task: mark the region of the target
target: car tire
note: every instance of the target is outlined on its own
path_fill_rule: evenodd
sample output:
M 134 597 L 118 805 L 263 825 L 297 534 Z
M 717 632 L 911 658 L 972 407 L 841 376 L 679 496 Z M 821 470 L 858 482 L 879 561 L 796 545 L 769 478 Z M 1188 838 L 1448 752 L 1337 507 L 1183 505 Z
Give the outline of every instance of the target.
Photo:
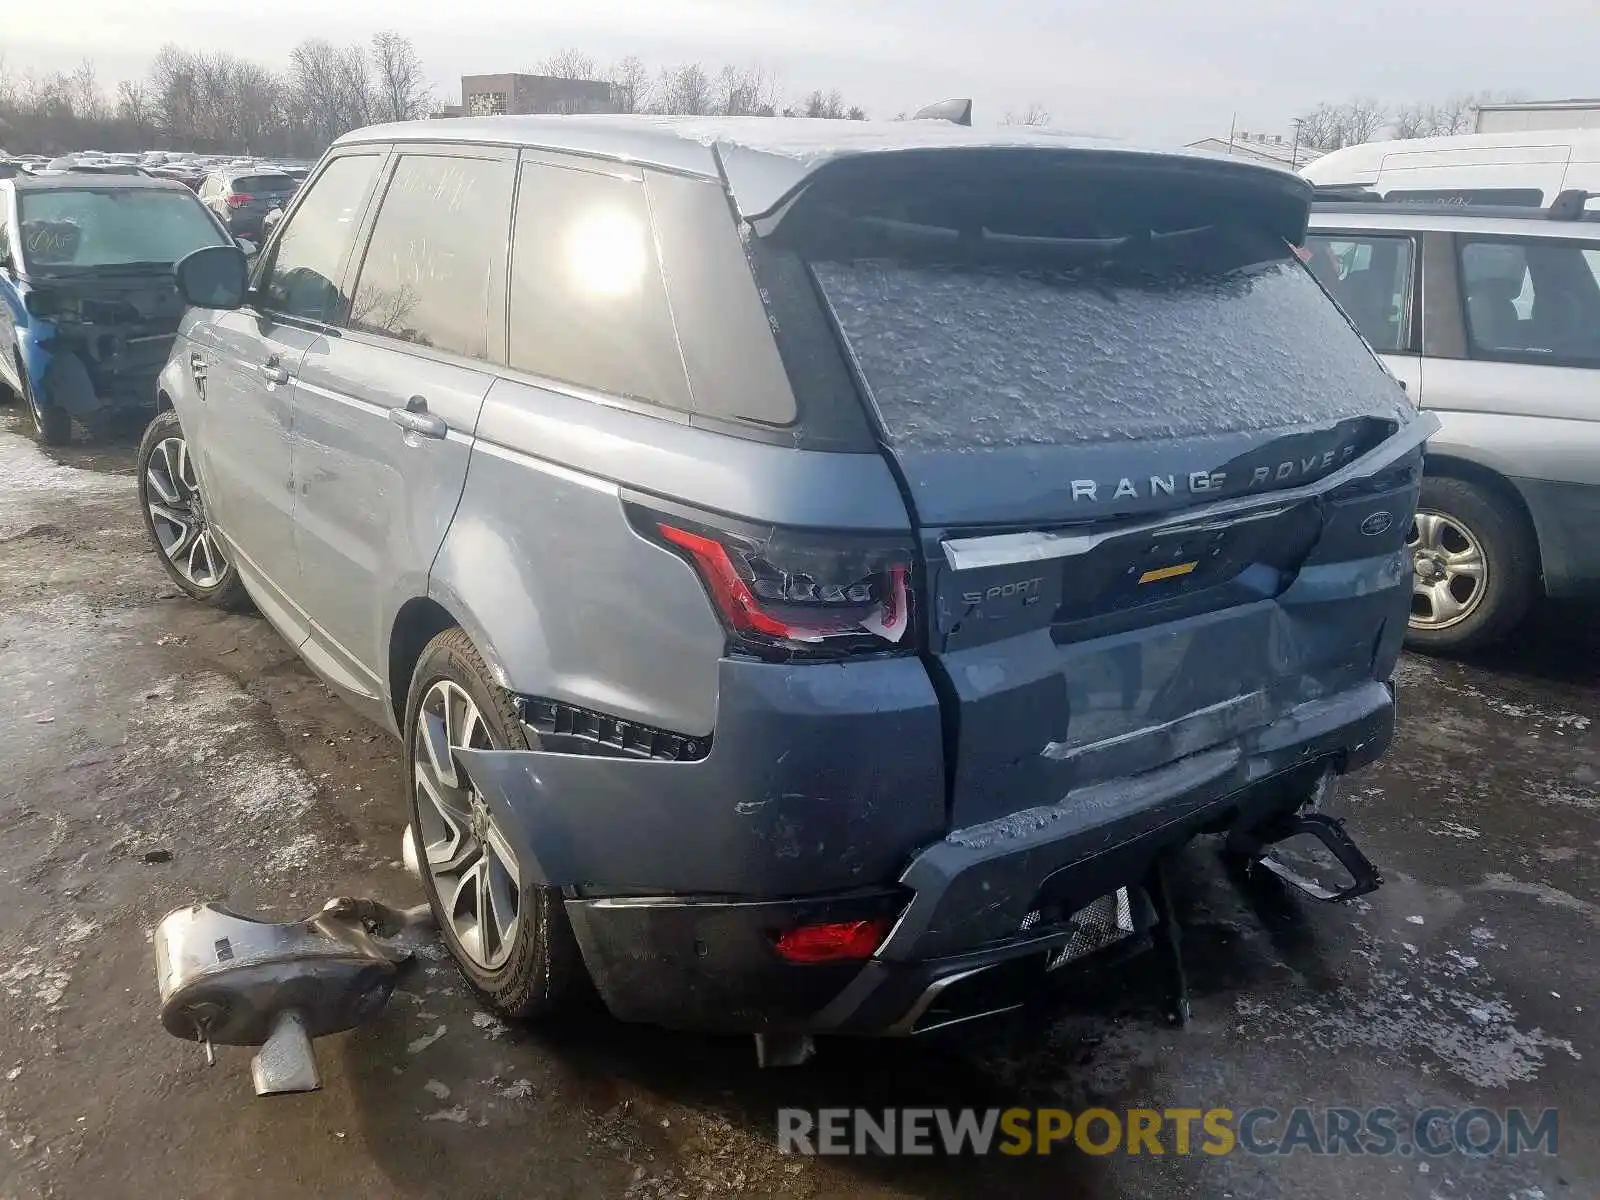
M 1535 535 L 1512 500 L 1494 490 L 1450 476 L 1425 476 L 1417 515 L 1406 544 L 1414 567 L 1413 605 L 1405 644 L 1415 650 L 1436 653 L 1463 653 L 1488 645 L 1508 633 L 1526 613 L 1538 591 L 1538 562 Z
M 432 760 L 423 731 L 423 711 L 439 715 L 443 704 L 470 703 L 477 723 L 461 707 L 446 722 L 452 744 L 506 750 L 535 749 L 509 694 L 495 682 L 477 649 L 461 629 L 440 632 L 424 649 L 412 677 L 405 710 L 406 788 L 423 886 L 441 935 L 465 981 L 487 1007 L 507 1021 L 525 1022 L 552 1016 L 573 1006 L 587 990 L 588 980 L 559 888 L 539 886 L 517 862 L 474 788 L 453 762 L 441 773 Z M 514 932 L 505 937 L 506 909 L 514 896 Z M 467 876 L 476 869 L 488 883 L 481 887 L 468 883 Z M 471 863 L 475 852 L 477 865 L 448 871 L 455 861 Z
M 180 444 L 186 460 L 188 446 L 176 411 L 168 409 L 158 413 L 145 430 L 136 455 L 139 504 L 152 545 L 172 581 L 192 599 L 219 609 L 236 610 L 248 607 L 250 600 L 231 558 L 207 523 L 198 475 L 192 464 L 179 458 L 173 444 Z
M 33 421 L 38 439 L 42 444 L 58 447 L 70 444 L 72 431 L 72 420 L 70 414 L 56 406 L 44 402 L 38 398 L 33 389 L 26 370 L 18 363 L 19 375 L 22 385 L 22 397 Z

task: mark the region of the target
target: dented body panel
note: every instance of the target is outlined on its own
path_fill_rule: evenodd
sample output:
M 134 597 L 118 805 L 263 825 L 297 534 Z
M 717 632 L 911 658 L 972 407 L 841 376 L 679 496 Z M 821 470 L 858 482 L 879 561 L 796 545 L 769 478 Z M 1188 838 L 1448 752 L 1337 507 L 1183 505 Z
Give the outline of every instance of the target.
M 350 325 L 339 311 L 277 318 L 246 303 L 231 328 L 280 390 L 246 465 L 201 444 L 225 534 L 245 565 L 283 551 L 281 597 L 240 571 L 265 612 L 293 611 L 306 661 L 338 685 L 309 629 L 335 640 L 355 608 L 391 627 L 383 692 L 422 771 L 450 762 L 470 783 L 473 838 L 496 832 L 524 887 L 557 888 L 590 976 L 616 1016 L 686 1028 L 908 1034 L 985 1011 L 960 997 L 967 979 L 1061 967 L 1083 911 L 1150 909 L 1171 925 L 1159 865 L 1201 832 L 1273 834 L 1388 745 L 1410 580 L 1403 549 L 1432 420 L 1420 414 L 1288 248 L 1303 238 L 1311 191 L 1292 177 L 1223 161 L 1118 153 L 1018 131 L 993 146 L 929 123 L 862 125 L 824 154 L 745 144 L 735 128 L 519 119 L 363 130 L 343 138 L 331 157 L 427 158 L 435 143 L 516 142 L 520 184 L 483 245 L 495 333 L 470 363 L 484 378 L 470 411 L 438 412 L 426 368 L 462 355 Z M 454 625 L 472 642 L 532 750 L 464 741 L 418 699 L 439 682 L 422 647 Z M 385 360 L 387 419 L 335 438 L 351 357 L 316 349 L 276 356 L 264 330 L 283 323 Z M 426 576 L 371 540 L 330 537 L 308 558 L 317 488 L 338 507 L 441 532 Z M 354 208 L 331 282 L 349 296 L 391 199 L 374 185 Z M 264 270 L 322 201 L 326 164 L 273 233 Z M 168 375 L 179 416 L 209 441 L 207 406 L 179 365 Z M 229 519 L 228 496 L 252 481 L 283 528 Z M 455 840 L 437 831 L 422 849 L 432 887 Z M 373 464 L 394 459 L 419 488 L 378 486 Z
M 171 350 L 184 307 L 169 271 L 138 278 L 51 280 L 30 287 L 36 306 L 52 315 L 32 318 L 22 343 L 24 363 L 40 401 L 64 409 L 80 420 L 114 412 L 153 408 L 155 401 L 155 382 Z
M 155 382 L 173 347 L 185 307 L 173 278 L 172 265 L 191 249 L 224 243 L 228 236 L 182 184 L 138 176 L 62 176 L 0 182 L 0 250 L 6 266 L 0 273 L 0 353 L 6 361 L 0 376 L 19 390 L 25 379 L 39 408 L 58 410 L 89 426 L 124 412 L 153 409 Z

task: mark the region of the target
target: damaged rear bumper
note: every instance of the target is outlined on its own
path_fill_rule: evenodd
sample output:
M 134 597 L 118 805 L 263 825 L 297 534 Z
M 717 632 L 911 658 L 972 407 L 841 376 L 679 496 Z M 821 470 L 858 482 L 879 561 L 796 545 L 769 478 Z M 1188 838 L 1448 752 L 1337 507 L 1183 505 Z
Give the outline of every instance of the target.
M 948 833 L 927 827 L 942 815 L 938 729 L 909 670 L 899 704 L 885 703 L 803 752 L 783 730 L 792 685 L 750 698 L 748 678 L 721 693 L 753 701 L 723 709 L 717 740 L 740 748 L 737 765 L 713 752 L 700 764 L 606 760 L 543 752 L 459 751 L 459 758 L 538 881 L 566 889 L 568 913 L 596 987 L 615 1016 L 626 1020 L 728 1032 L 775 1031 L 879 1035 L 915 1033 L 1012 1006 L 1045 976 L 1047 964 L 1076 934 L 1069 917 L 1098 899 L 1149 878 L 1156 860 L 1202 833 L 1263 825 L 1302 806 L 1325 771 L 1352 771 L 1382 756 L 1392 737 L 1396 709 L 1391 685 L 1368 680 L 1146 773 L 1074 789 L 1056 803 Z M 775 935 L 802 925 L 888 916 L 896 921 L 872 960 L 797 966 L 776 954 Z M 793 765 L 817 769 L 854 790 L 825 793 L 852 799 L 817 823 L 825 799 L 773 791 Z M 783 763 L 796 754 L 817 754 L 816 763 Z M 809 692 L 802 702 L 813 716 L 818 696 Z

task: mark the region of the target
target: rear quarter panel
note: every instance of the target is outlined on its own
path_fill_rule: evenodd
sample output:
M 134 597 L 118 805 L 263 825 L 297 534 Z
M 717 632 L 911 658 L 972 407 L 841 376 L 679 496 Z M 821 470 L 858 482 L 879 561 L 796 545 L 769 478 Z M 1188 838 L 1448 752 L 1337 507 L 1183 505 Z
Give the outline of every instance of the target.
M 638 535 L 626 520 L 623 495 L 686 505 L 700 512 L 807 529 L 907 532 L 907 511 L 887 464 L 879 455 L 802 451 L 689 427 L 682 419 L 600 403 L 519 377 L 497 379 L 485 400 L 464 492 L 429 581 L 430 594 L 461 621 L 508 689 L 556 699 L 686 734 L 708 735 L 716 720 L 718 667 L 725 635 L 696 573 L 677 556 Z

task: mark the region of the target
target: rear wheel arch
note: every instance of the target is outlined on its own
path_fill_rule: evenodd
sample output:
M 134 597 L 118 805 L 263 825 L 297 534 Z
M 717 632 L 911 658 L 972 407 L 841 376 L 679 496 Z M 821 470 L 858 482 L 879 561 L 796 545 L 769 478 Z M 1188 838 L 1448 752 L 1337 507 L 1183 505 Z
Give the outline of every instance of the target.
M 159 414 L 163 412 L 171 410 L 175 407 L 172 399 L 169 393 L 163 388 L 158 390 L 156 398 L 156 413 Z
M 404 728 L 406 702 L 415 668 L 425 648 L 439 634 L 451 628 L 459 628 L 462 624 L 443 605 L 429 597 L 414 597 L 401 605 L 391 628 L 388 659 L 389 699 L 398 730 Z
M 1471 460 L 1450 455 L 1430 455 L 1425 458 L 1424 474 L 1450 478 L 1479 488 L 1498 499 L 1520 524 L 1527 537 L 1542 581 L 1543 569 L 1537 528 L 1526 502 L 1517 488 L 1504 474 Z

